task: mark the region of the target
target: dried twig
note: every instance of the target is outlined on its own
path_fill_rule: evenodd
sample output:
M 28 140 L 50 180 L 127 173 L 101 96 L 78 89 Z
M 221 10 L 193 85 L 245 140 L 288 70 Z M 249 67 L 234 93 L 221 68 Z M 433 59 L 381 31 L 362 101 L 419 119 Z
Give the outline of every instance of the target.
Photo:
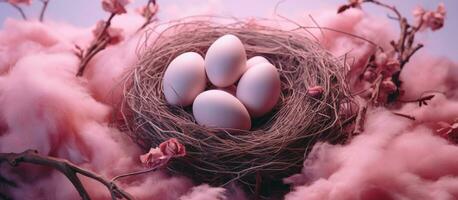
M 92 43 L 90 47 L 85 51 L 83 52 L 79 66 L 76 76 L 82 76 L 90 60 L 99 52 L 104 49 L 105 49 L 109 42 L 110 38 L 107 31 L 111 24 L 111 20 L 113 19 L 116 14 L 115 13 L 111 13 L 102 30 L 96 38 Z
M 41 22 L 43 21 L 44 17 L 44 15 L 48 6 L 50 0 L 39 0 L 41 1 L 43 5 L 40 13 L 39 20 Z
M 433 30 L 436 30 L 442 27 L 445 14 L 445 8 L 441 4 L 434 13 L 425 11 L 421 9 L 418 15 L 418 19 L 415 26 L 410 24 L 407 19 L 399 12 L 395 6 L 389 5 L 377 0 L 348 0 L 350 2 L 339 7 L 337 12 L 341 13 L 351 8 L 361 8 L 362 3 L 370 3 L 382 7 L 393 13 L 396 17 L 389 17 L 399 22 L 400 32 L 398 40 L 390 42 L 392 49 L 387 52 L 380 48 L 380 52 L 375 52 L 369 59 L 360 76 L 361 81 L 363 76 L 365 81 L 370 82 L 372 90 L 369 99 L 359 98 L 359 110 L 354 133 L 361 133 L 364 121 L 365 115 L 369 106 L 375 106 L 393 102 L 407 103 L 412 101 L 402 101 L 398 99 L 401 93 L 401 81 L 399 77 L 401 71 L 415 53 L 424 46 L 420 43 L 415 44 L 415 35 L 425 25 Z M 434 95 L 427 96 L 413 101 L 418 102 L 420 106 L 427 105 L 427 101 L 432 99 Z M 415 120 L 414 117 L 398 113 L 394 114 Z
M 409 100 L 399 100 L 399 102 L 406 103 L 418 103 L 419 107 L 423 106 L 424 105 L 428 105 L 428 103 L 427 102 L 431 100 L 436 96 L 432 94 L 433 95 L 428 95 L 423 97 L 417 98 L 419 99 Z
M 395 115 L 400 116 L 408 119 L 414 121 L 417 119 L 413 116 L 401 113 L 395 112 L 391 112 Z
M 156 0 L 148 0 L 148 2 L 145 8 L 144 9 L 143 13 L 142 13 L 145 18 L 145 22 L 142 25 L 137 31 L 139 31 L 143 29 L 156 20 L 156 16 L 158 6 L 156 2 Z M 149 9 L 152 8 L 154 9 Z
M 25 13 L 21 7 L 15 4 L 11 3 L 9 4 L 16 9 L 20 14 L 23 19 L 26 20 L 28 19 Z
M 116 176 L 110 180 L 108 180 L 97 174 L 88 170 L 81 168 L 67 160 L 48 156 L 39 155 L 36 150 L 27 150 L 21 153 L 0 153 L 0 164 L 5 161 L 14 167 L 18 166 L 21 163 L 27 163 L 51 167 L 59 171 L 67 177 L 79 193 L 83 200 L 90 200 L 90 197 L 78 176 L 76 175 L 79 174 L 91 178 L 103 184 L 109 190 L 112 200 L 121 199 L 125 199 L 130 200 L 135 198 L 121 188 L 116 185 L 115 181 L 126 177 L 133 176 L 155 171 L 160 168 L 166 167 L 170 160 L 177 157 L 181 157 L 186 155 L 185 147 L 174 138 L 172 138 L 160 144 L 158 148 L 153 148 L 146 154 L 140 157 L 143 163 L 148 166 L 148 169 L 124 174 Z M 16 187 L 16 184 L 0 176 L 0 181 L 4 182 L 13 187 Z
M 27 150 L 21 153 L 0 153 L 0 163 L 5 161 L 14 167 L 22 163 L 28 163 L 45 166 L 51 167 L 59 171 L 66 176 L 78 191 L 82 199 L 86 200 L 90 200 L 90 197 L 78 176 L 76 175 L 79 174 L 91 178 L 101 183 L 107 187 L 110 191 L 112 199 L 118 199 L 122 198 L 129 199 L 134 199 L 132 196 L 119 187 L 113 182 L 107 180 L 101 176 L 95 173 L 85 169 L 81 168 L 70 162 L 68 160 L 40 155 L 36 150 Z

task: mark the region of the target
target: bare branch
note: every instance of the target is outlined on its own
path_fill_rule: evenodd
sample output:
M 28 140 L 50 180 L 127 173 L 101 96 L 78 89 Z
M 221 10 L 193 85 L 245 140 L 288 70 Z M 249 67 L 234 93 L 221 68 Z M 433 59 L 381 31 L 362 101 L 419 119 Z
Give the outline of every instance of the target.
M 50 0 L 41 0 L 41 1 L 43 5 L 40 13 L 39 20 L 41 22 L 43 22 L 44 18 L 44 15 L 48 6 Z
M 400 116 L 408 119 L 414 121 L 416 120 L 415 117 L 414 117 L 410 115 L 400 113 L 396 112 L 391 112 L 395 115 Z
M 93 172 L 79 167 L 64 159 L 57 158 L 39 155 L 36 150 L 27 150 L 21 153 L 0 153 L 0 163 L 4 161 L 8 162 L 11 166 L 15 167 L 22 163 L 28 163 L 45 166 L 51 167 L 59 171 L 67 177 L 77 190 L 83 200 L 90 200 L 90 197 L 77 175 L 78 174 L 91 178 L 105 185 L 112 195 L 112 199 L 123 198 L 128 199 L 134 199 L 129 194 L 112 182 L 107 180 Z
M 363 3 L 372 3 L 388 9 L 390 10 L 397 16 L 398 20 L 402 19 L 402 15 L 401 14 L 396 8 L 396 7 L 388 5 L 377 0 L 364 0 Z
M 111 13 L 107 21 L 106 21 L 102 30 L 96 38 L 92 43 L 90 47 L 86 50 L 82 56 L 76 76 L 83 76 L 85 70 L 89 62 L 97 53 L 106 48 L 110 39 L 108 34 L 107 31 L 111 24 L 111 20 L 113 19 L 116 14 L 115 13 Z
M 21 7 L 15 4 L 10 3 L 10 5 L 14 7 L 20 14 L 24 20 L 27 20 L 28 19 L 25 13 Z
M 150 6 L 154 6 L 157 9 L 158 4 L 157 6 L 156 0 L 148 0 L 148 2 L 146 6 L 145 15 L 145 21 L 142 25 L 137 31 L 139 31 L 143 29 L 156 20 L 157 12 L 157 10 L 155 13 L 151 13 L 150 8 Z

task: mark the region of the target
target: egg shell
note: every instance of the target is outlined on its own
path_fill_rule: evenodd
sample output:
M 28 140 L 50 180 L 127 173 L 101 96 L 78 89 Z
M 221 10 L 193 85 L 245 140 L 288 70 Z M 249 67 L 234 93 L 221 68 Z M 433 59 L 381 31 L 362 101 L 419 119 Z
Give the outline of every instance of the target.
M 237 86 L 236 96 L 245 106 L 249 112 L 252 117 L 259 117 L 269 112 L 277 103 L 280 96 L 281 88 L 281 83 L 279 75 L 277 70 L 272 64 L 268 63 L 260 63 L 256 65 L 249 68 L 244 74 L 241 78 Z
M 240 77 L 245 70 L 246 66 L 246 53 L 243 45 L 239 38 L 231 34 L 227 34 L 219 38 L 211 45 L 207 51 L 205 58 L 205 70 L 208 78 L 210 82 L 214 85 L 218 87 L 226 87 L 231 85 L 235 83 Z
M 182 106 L 186 106 L 191 105 L 194 100 L 198 94 L 205 90 L 206 84 L 206 78 L 204 66 L 204 61 L 201 55 L 197 53 L 193 52 L 187 52 L 178 56 L 170 62 L 166 70 L 163 77 L 163 90 L 165 98 L 168 103 L 172 105 Z
M 251 129 L 251 121 L 250 116 L 248 112 L 241 102 L 234 96 L 225 91 L 217 90 L 208 90 L 198 95 L 195 100 L 193 104 L 193 113 L 194 117 L 198 124 L 209 127 L 216 128 L 230 129 L 247 130 Z
M 261 56 L 255 56 L 247 60 L 246 67 L 247 69 L 258 64 L 263 63 L 270 63 L 265 57 Z

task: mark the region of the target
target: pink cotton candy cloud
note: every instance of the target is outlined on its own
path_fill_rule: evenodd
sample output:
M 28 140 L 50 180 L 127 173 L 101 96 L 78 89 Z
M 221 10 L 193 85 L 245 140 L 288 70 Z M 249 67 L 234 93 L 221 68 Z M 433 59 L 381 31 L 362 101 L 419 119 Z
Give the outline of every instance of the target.
M 2 48 L 0 52 L 0 62 L 4 70 L 0 78 L 0 152 L 21 152 L 27 149 L 36 149 L 41 154 L 67 159 L 76 164 L 108 178 L 121 174 L 143 169 L 137 157 L 143 153 L 125 134 L 110 126 L 109 117 L 112 111 L 111 107 L 97 99 L 94 91 L 101 91 L 115 85 L 122 70 L 130 66 L 121 63 L 133 63 L 135 59 L 135 40 L 118 49 L 114 49 L 100 59 L 110 60 L 114 56 L 129 52 L 132 56 L 119 59 L 120 63 L 113 62 L 110 75 L 110 68 L 105 68 L 106 61 L 102 61 L 100 65 L 95 64 L 94 71 L 97 66 L 109 71 L 104 73 L 105 77 L 97 75 L 81 78 L 75 76 L 79 62 L 72 49 L 75 43 L 83 44 L 91 39 L 90 29 L 79 29 L 57 24 L 50 25 L 31 22 L 22 22 L 11 20 L 4 30 L 0 31 Z M 19 187 L 1 188 L 1 192 L 17 199 L 79 199 L 79 195 L 69 181 L 60 173 L 49 168 L 24 164 L 15 169 L 3 164 L 0 173 L 1 175 L 17 183 Z M 191 188 L 193 183 L 185 177 L 173 177 L 163 172 L 157 172 L 122 180 L 117 183 L 139 199 L 177 199 Z M 104 186 L 88 178 L 81 179 L 93 199 L 108 199 L 109 194 Z M 68 33 L 76 29 L 76 33 L 87 32 L 83 34 Z M 132 29 L 126 28 L 127 32 L 134 33 Z M 54 33 L 63 32 L 65 36 Z M 115 71 L 115 67 L 121 70 Z
M 181 196 L 179 200 L 225 200 L 227 199 L 225 195 L 224 196 L 225 190 L 224 188 L 214 188 L 209 186 L 209 185 L 204 184 L 192 188 L 190 192 L 182 197 Z
M 305 199 L 359 199 L 363 200 L 371 199 L 458 199 L 458 179 L 453 177 L 458 175 L 458 162 L 453 158 L 458 152 L 458 147 L 439 137 L 435 136 L 432 130 L 423 126 L 412 126 L 412 122 L 407 119 L 401 119 L 385 110 L 378 110 L 371 114 L 368 118 L 365 134 L 356 137 L 347 146 L 320 144 L 316 145 L 309 157 L 304 163 L 302 186 L 297 187 L 284 198 L 288 200 Z

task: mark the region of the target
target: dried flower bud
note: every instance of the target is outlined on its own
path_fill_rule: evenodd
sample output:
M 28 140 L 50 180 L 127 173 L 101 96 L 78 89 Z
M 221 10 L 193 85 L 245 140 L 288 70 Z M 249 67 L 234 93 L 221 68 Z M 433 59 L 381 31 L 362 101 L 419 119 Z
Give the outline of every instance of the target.
M 397 87 L 391 79 L 390 81 L 390 78 L 387 79 L 381 82 L 381 88 L 384 92 L 388 93 L 392 93 L 392 92 L 396 91 Z
M 145 5 L 138 8 L 136 10 L 140 15 L 146 18 L 156 15 L 159 8 L 158 4 L 151 3 L 148 7 Z
M 400 70 L 400 64 L 398 60 L 393 59 L 389 59 L 386 64 L 384 70 L 384 72 L 388 75 L 386 76 L 390 76 L 396 72 Z
M 446 13 L 445 7 L 443 3 L 439 4 L 436 10 L 437 11 L 425 11 L 422 7 L 418 7 L 414 9 L 413 14 L 416 20 L 417 26 L 421 23 L 422 25 L 421 29 L 429 28 L 434 31 L 439 29 L 443 27 L 445 19 Z
M 119 14 L 127 13 L 126 12 L 125 6 L 129 3 L 130 3 L 130 0 L 102 0 L 102 8 L 107 12 L 116 14 L 120 15 Z
M 148 167 L 158 167 L 163 166 L 167 164 L 171 158 L 177 157 L 181 157 L 186 155 L 185 147 L 174 138 L 173 138 L 159 144 L 159 147 L 153 148 L 151 148 L 149 152 L 145 154 L 140 156 L 140 160 L 142 163 Z
M 376 79 L 377 75 L 374 71 L 370 70 L 366 70 L 363 75 L 363 79 L 368 82 L 372 82 Z
M 120 42 L 124 39 L 123 32 L 123 30 L 119 28 L 115 28 L 109 27 L 105 30 L 106 22 L 102 20 L 97 23 L 96 27 L 93 31 L 93 35 L 96 37 L 99 37 L 99 35 L 106 35 L 106 37 L 110 37 L 108 39 L 108 43 L 112 45 L 116 44 Z
M 386 53 L 382 52 L 378 52 L 376 55 L 375 60 L 376 65 L 378 66 L 382 66 L 386 65 L 388 59 L 388 55 Z
M 151 164 L 155 162 L 156 160 L 163 159 L 165 157 L 160 148 L 151 148 L 149 152 L 145 154 L 140 156 L 140 162 L 149 167 L 151 167 Z
M 348 0 L 348 4 L 345 4 L 339 7 L 337 11 L 338 14 L 343 12 L 351 8 L 360 8 L 363 1 L 364 0 Z
M 164 155 L 166 156 L 177 157 L 185 156 L 186 154 L 185 147 L 181 143 L 180 144 L 176 138 L 172 138 L 160 144 L 159 147 Z
M 32 0 L 7 0 L 8 3 L 16 5 L 23 4 L 30 5 L 32 2 Z
M 419 6 L 417 6 L 413 11 L 412 13 L 415 18 L 422 18 L 426 11 L 425 11 L 423 7 Z
M 314 86 L 309 88 L 308 87 L 307 94 L 309 95 L 316 98 L 320 97 L 324 91 L 324 88 L 321 86 Z

